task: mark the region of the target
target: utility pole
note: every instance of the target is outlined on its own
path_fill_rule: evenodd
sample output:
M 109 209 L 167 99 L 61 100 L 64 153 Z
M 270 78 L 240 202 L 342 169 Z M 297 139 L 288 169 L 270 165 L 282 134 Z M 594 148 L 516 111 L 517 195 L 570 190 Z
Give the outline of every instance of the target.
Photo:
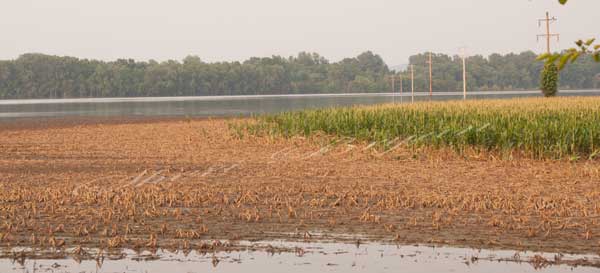
M 546 38 L 547 46 L 547 53 L 550 54 L 551 52 L 550 41 L 552 37 L 556 37 L 558 42 L 560 38 L 560 35 L 555 33 L 551 33 L 550 26 L 551 23 L 556 21 L 558 20 L 554 17 L 550 18 L 549 12 L 546 12 L 546 18 L 544 19 L 538 19 L 538 26 L 541 26 L 542 22 L 545 22 L 546 28 L 546 34 L 543 34 L 537 35 L 538 42 L 540 37 L 544 37 Z
M 467 88 L 466 77 L 466 58 L 464 55 L 462 59 L 463 63 L 463 100 L 466 100 L 466 92 Z
M 395 105 L 395 73 L 392 77 L 392 81 L 391 86 L 392 90 L 393 102 Z
M 430 101 L 432 98 L 432 54 L 433 53 L 429 52 L 429 59 L 427 63 L 429 64 L 429 85 Z
M 411 103 L 414 103 L 414 65 L 411 64 Z
M 466 49 L 463 47 L 461 50 L 463 70 L 463 100 L 466 100 L 467 82 L 466 73 Z
M 399 75 L 400 85 L 400 95 L 401 103 L 403 103 L 403 83 L 402 74 Z

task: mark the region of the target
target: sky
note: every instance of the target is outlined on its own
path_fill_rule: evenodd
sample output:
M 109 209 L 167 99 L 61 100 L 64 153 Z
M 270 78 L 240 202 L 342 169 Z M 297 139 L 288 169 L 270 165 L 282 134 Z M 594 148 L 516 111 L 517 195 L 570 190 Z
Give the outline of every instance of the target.
M 536 34 L 546 32 L 537 22 L 548 11 L 559 20 L 552 25 L 553 30 L 561 34 L 560 42 L 552 41 L 553 49 L 571 47 L 575 39 L 600 37 L 600 0 L 570 0 L 567 6 L 560 6 L 557 0 L 145 0 L 2 0 L 0 20 L 0 59 L 13 59 L 24 53 L 32 52 L 92 59 L 113 60 L 120 58 L 132 58 L 138 60 L 180 60 L 189 55 L 196 55 L 206 62 L 229 61 L 242 61 L 254 56 L 290 56 L 302 51 L 317 52 L 331 61 L 354 56 L 368 50 L 380 55 L 390 66 L 406 64 L 410 55 L 428 51 L 453 55 L 458 53 L 465 46 L 469 55 L 529 51 L 542 52 L 546 42 L 536 40 Z

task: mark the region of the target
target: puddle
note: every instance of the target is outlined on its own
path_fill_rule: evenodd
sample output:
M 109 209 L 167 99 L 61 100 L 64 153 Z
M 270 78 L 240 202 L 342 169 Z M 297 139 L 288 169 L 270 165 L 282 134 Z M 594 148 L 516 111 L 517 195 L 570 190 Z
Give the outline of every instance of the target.
M 122 252 L 124 259 L 112 259 L 107 255 L 101 263 L 94 260 L 78 261 L 72 258 L 62 259 L 29 259 L 18 261 L 11 259 L 0 259 L 0 272 L 67 272 L 71 273 L 88 272 L 106 273 L 121 272 L 138 272 L 142 273 L 163 272 L 274 272 L 402 272 L 481 272 L 492 273 L 499 272 L 597 272 L 599 268 L 591 266 L 600 264 L 600 257 L 593 255 L 561 255 L 549 253 L 479 250 L 465 248 L 385 245 L 372 243 L 359 245 L 334 243 L 264 242 L 259 243 L 239 242 L 249 246 L 278 249 L 286 248 L 290 252 L 276 252 L 247 250 L 243 251 L 208 253 L 201 253 L 194 251 L 188 253 L 160 250 L 156 253 L 146 252 L 138 253 L 128 250 Z M 552 264 L 559 257 L 563 264 Z

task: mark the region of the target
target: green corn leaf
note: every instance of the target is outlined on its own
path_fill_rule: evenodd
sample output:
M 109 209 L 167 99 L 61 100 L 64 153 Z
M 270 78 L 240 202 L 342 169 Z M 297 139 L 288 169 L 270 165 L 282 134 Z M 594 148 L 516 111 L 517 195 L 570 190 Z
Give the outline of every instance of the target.
M 557 61 L 561 56 L 560 54 L 555 54 L 551 55 L 547 60 L 547 63 L 553 63 Z
M 588 46 L 592 45 L 595 40 L 595 38 L 594 38 L 587 40 L 585 44 L 587 46 Z
M 548 53 L 545 53 L 540 55 L 536 58 L 536 60 L 541 61 L 547 59 L 552 55 Z
M 576 52 L 572 54 L 571 58 L 571 62 L 573 63 L 578 59 L 581 54 L 581 52 Z
M 491 125 L 491 123 L 487 123 L 481 127 L 477 129 L 477 132 L 481 132 L 482 131 Z
M 562 70 L 570 59 L 571 59 L 571 53 L 565 53 L 560 59 L 558 66 L 558 70 Z

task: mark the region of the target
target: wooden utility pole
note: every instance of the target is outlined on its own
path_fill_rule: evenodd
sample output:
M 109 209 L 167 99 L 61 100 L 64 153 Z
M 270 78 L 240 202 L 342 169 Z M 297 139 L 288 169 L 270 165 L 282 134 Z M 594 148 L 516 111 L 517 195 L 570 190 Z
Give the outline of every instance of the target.
M 467 58 L 463 57 L 463 100 L 466 100 L 466 92 L 467 88 L 466 77 L 466 59 Z
M 464 48 L 461 49 L 462 56 L 463 74 L 463 100 L 466 100 L 467 82 L 466 73 L 466 49 Z
M 414 103 L 414 65 L 411 65 L 411 103 Z
M 544 37 L 546 38 L 547 48 L 547 53 L 549 54 L 551 53 L 551 49 L 550 42 L 552 37 L 556 37 L 558 42 L 560 38 L 560 35 L 555 33 L 551 33 L 550 26 L 551 23 L 558 20 L 554 17 L 550 18 L 549 12 L 546 12 L 546 18 L 544 19 L 538 19 L 538 25 L 541 26 L 542 22 L 545 22 L 546 28 L 546 34 L 542 34 L 538 35 L 537 34 L 538 42 L 540 37 Z
M 432 98 L 432 54 L 433 53 L 429 52 L 429 59 L 427 63 L 429 64 L 429 85 L 430 101 Z
M 395 105 L 395 73 L 392 77 L 392 81 L 391 86 L 392 90 L 393 102 Z
M 403 103 L 403 85 L 402 74 L 399 75 L 400 85 L 400 95 L 401 103 Z

